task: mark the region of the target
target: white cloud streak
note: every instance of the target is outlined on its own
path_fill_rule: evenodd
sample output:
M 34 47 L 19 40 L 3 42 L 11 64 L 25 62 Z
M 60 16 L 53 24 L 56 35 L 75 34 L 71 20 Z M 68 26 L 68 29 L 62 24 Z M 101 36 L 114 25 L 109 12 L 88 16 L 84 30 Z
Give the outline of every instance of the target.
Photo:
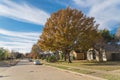
M 3 29 L 0 29 L 0 36 L 1 38 L 0 43 L 0 47 L 2 47 L 7 48 L 7 49 L 21 52 L 26 53 L 26 52 L 30 52 L 32 45 L 36 43 L 39 38 L 40 34 L 41 33 L 29 32 L 19 32 L 11 31 Z M 1 36 L 2 35 L 4 36 Z
M 47 19 L 48 17 L 49 19 L 49 14 L 48 13 L 33 6 L 26 4 L 27 3 L 20 4 L 13 2 L 11 1 L 13 0 L 4 0 L 0 2 L 0 16 L 8 17 L 9 18 L 20 21 L 25 22 L 31 23 L 39 25 L 44 25 Z
M 44 25 L 47 19 L 48 17 L 49 19 L 49 14 L 46 12 L 40 9 L 30 5 L 29 3 L 29 5 L 26 3 L 16 3 L 11 0 L 3 0 L 1 1 L 0 2 L 0 16 L 2 16 L 12 19 L 19 21 L 24 22 L 40 25 Z M 40 35 L 40 33 L 34 32 L 23 32 L 11 31 L 3 29 L 0 28 L 0 47 L 4 47 L 9 49 L 12 50 L 23 52 L 23 53 L 28 52 L 30 51 L 33 44 L 36 43 L 36 42 L 38 39 Z
M 88 16 L 92 16 L 96 18 L 95 19 L 100 25 L 99 29 L 103 29 L 106 28 L 110 30 L 114 29 L 115 28 L 119 26 L 115 26 L 115 25 L 120 23 L 120 9 L 119 11 L 120 5 L 120 0 L 73 0 L 76 5 L 77 3 L 78 7 L 87 8 L 89 8 L 89 10 L 87 14 Z
M 23 32 L 20 32 L 10 31 L 2 29 L 0 29 L 0 34 L 7 36 L 11 36 L 21 38 L 33 39 L 31 38 L 37 39 L 37 38 L 40 34 L 41 33 L 37 33 L 27 32 L 29 33 L 25 32 L 27 33 Z

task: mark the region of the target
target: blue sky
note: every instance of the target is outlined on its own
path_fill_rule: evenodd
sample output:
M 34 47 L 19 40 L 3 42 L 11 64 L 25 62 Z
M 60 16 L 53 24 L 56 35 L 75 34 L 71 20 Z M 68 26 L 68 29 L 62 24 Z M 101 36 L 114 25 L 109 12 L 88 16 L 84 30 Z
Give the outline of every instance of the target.
M 103 28 L 109 29 L 113 34 L 118 27 L 119 27 L 120 21 L 120 9 L 119 11 L 120 5 L 120 0 L 0 0 L 0 47 L 3 47 L 8 49 L 11 50 L 22 52 L 24 53 L 29 52 L 33 44 L 37 41 L 39 37 L 42 32 L 42 30 L 47 19 L 48 18 L 49 18 L 52 13 L 64 8 L 68 7 L 75 8 L 82 11 L 85 14 L 90 17 L 95 17 L 95 21 L 100 24 L 99 29 L 105 29 Z

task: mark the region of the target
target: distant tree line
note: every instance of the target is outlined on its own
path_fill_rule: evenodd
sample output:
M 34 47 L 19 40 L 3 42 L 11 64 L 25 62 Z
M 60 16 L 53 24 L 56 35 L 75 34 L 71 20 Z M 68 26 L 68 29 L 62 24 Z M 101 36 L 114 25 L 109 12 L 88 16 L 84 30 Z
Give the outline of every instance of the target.
M 8 49 L 0 48 L 0 60 L 3 60 L 8 59 L 11 55 L 9 50 Z
M 13 59 L 23 58 L 25 56 L 21 53 L 17 52 L 12 52 L 14 51 L 10 52 L 8 49 L 0 48 L 0 60 L 4 60 Z

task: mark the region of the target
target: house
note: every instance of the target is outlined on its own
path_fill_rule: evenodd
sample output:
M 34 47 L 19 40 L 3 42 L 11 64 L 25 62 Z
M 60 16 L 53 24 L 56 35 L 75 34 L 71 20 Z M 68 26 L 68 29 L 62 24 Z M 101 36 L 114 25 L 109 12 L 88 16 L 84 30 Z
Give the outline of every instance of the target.
M 76 60 L 84 60 L 84 53 L 78 52 L 80 51 L 74 51 L 74 50 L 70 52 L 70 56 L 74 56 L 72 57 Z
M 104 45 L 104 49 L 106 54 L 107 60 L 110 60 L 115 61 L 120 60 L 120 45 L 114 44 L 109 44 L 105 46 Z
M 89 61 L 93 60 L 100 61 L 116 61 L 120 60 L 120 45 L 116 44 L 106 44 L 101 48 L 97 49 L 91 48 L 87 51 L 87 58 Z

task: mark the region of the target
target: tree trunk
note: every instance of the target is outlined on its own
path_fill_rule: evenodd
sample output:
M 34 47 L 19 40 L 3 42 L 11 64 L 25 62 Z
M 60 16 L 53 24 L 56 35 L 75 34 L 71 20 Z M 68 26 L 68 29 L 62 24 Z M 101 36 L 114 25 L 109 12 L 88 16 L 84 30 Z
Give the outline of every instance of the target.
M 68 63 L 72 63 L 69 52 L 68 55 Z
M 88 59 L 87 58 L 87 54 L 88 53 L 84 52 L 84 60 Z
M 66 57 L 66 53 L 64 53 L 64 60 L 65 62 L 67 58 Z

